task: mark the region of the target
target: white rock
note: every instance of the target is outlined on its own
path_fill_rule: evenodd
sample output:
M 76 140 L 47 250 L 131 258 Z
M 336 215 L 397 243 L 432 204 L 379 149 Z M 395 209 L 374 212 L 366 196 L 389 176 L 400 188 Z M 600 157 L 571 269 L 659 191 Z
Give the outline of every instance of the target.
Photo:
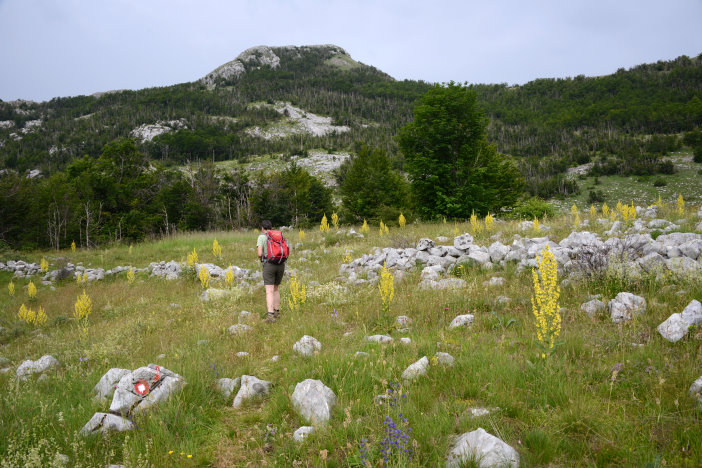
M 411 339 L 408 337 L 401 337 L 400 340 L 401 344 L 406 345 L 410 345 L 411 343 Z
M 685 308 L 682 313 L 674 313 L 656 328 L 662 337 L 671 342 L 676 342 L 686 336 L 690 327 L 694 325 L 702 324 L 702 304 L 696 300 L 692 300 Z
M 315 338 L 311 336 L 304 335 L 300 340 L 293 345 L 293 351 L 303 356 L 312 356 L 316 352 L 321 352 L 322 347 L 321 343 Z
M 435 356 L 440 364 L 450 367 L 453 367 L 455 360 L 455 358 L 449 354 L 444 352 L 437 352 Z
M 466 287 L 467 282 L 466 284 L 465 280 L 458 278 L 447 278 L 437 281 L 427 280 L 420 282 L 420 289 L 432 289 L 436 290 L 451 289 L 458 289 Z
M 180 376 L 161 366 L 150 364 L 148 366 L 139 368 L 123 376 L 117 384 L 110 407 L 110 413 L 126 415 L 148 409 L 169 398 L 171 394 L 181 390 L 186 384 L 185 380 Z
M 227 329 L 231 336 L 232 335 L 240 335 L 252 330 L 252 327 L 248 325 L 239 323 L 240 324 L 235 324 L 231 326 Z
M 495 263 L 502 261 L 507 255 L 510 251 L 510 247 L 507 246 L 498 241 L 491 244 L 488 250 L 489 255 L 492 262 Z
M 435 247 L 434 241 L 432 239 L 426 238 L 422 238 L 418 243 L 416 249 L 419 251 L 426 251 L 434 247 Z
M 236 353 L 236 356 L 242 358 L 248 357 L 251 355 L 247 352 L 243 351 Z
M 370 336 L 367 336 L 366 339 L 368 341 L 384 344 L 390 343 L 394 341 L 395 340 L 391 337 L 386 335 L 374 335 Z
M 516 450 L 498 438 L 488 433 L 483 428 L 479 428 L 471 432 L 465 433 L 458 437 L 448 455 L 446 465 L 449 468 L 457 468 L 474 460 L 480 468 L 510 467 L 515 468 L 519 467 L 519 456 Z
M 368 358 L 370 355 L 366 352 L 359 351 L 354 353 L 354 358 L 359 359 L 364 358 Z
M 261 380 L 253 376 L 242 375 L 240 380 L 241 384 L 238 392 L 234 399 L 232 407 L 237 408 L 241 407 L 244 401 L 259 396 L 268 395 L 271 383 L 267 381 Z
M 408 316 L 402 315 L 397 317 L 396 316 L 395 322 L 397 326 L 402 327 L 406 327 L 410 325 L 412 321 Z
M 201 300 L 206 302 L 209 301 L 217 300 L 225 298 L 232 294 L 232 290 L 212 288 L 209 288 L 203 292 L 200 297 Z
M 308 435 L 312 434 L 315 430 L 313 426 L 303 426 L 299 428 L 293 433 L 293 439 L 297 442 L 302 442 Z
M 488 281 L 487 281 L 485 285 L 490 286 L 500 286 L 504 285 L 505 281 L 506 280 L 502 277 L 493 277 Z
M 594 317 L 605 310 L 606 306 L 601 300 L 594 299 L 584 303 L 580 307 L 581 310 L 591 317 Z
M 490 408 L 480 407 L 476 407 L 474 408 L 469 408 L 467 412 L 473 417 L 479 417 L 488 415 L 493 412 L 499 410 L 499 408 Z
M 455 317 L 449 325 L 449 329 L 452 329 L 460 327 L 467 327 L 473 324 L 474 318 L 474 314 L 464 314 Z
M 25 380 L 29 375 L 33 374 L 42 373 L 55 367 L 59 366 L 59 361 L 50 355 L 45 355 L 36 361 L 26 360 L 19 365 L 16 371 L 16 375 L 19 380 Z
M 85 436 L 92 434 L 99 433 L 107 434 L 113 432 L 120 432 L 134 430 L 135 428 L 134 424 L 129 420 L 113 414 L 99 412 L 94 414 L 86 424 L 80 431 L 80 435 Z
M 336 401 L 336 396 L 333 391 L 319 380 L 307 379 L 296 385 L 294 392 L 291 396 L 291 400 L 294 407 L 304 419 L 308 421 L 314 426 L 327 423 L 331 416 L 331 411 Z
M 702 375 L 692 384 L 689 390 L 690 396 L 698 400 L 700 408 L 702 409 Z
M 93 390 L 96 394 L 96 399 L 103 400 L 109 399 L 113 395 L 116 385 L 120 379 L 131 372 L 130 369 L 112 368 L 104 374 L 96 385 Z
M 220 378 L 216 383 L 216 388 L 226 397 L 224 398 L 229 398 L 234 391 L 240 387 L 241 379 L 242 378 L 238 377 L 234 379 L 226 378 Z
M 402 376 L 402 380 L 413 380 L 419 377 L 424 375 L 428 372 L 429 366 L 429 362 L 428 357 L 424 356 L 414 363 L 409 366 L 403 371 Z
M 469 233 L 465 233 L 461 235 L 454 238 L 454 247 L 459 250 L 465 251 L 469 249 L 473 243 L 474 239 Z
M 618 323 L 632 319 L 632 315 L 640 315 L 644 313 L 646 309 L 646 302 L 644 298 L 627 292 L 622 292 L 609 302 L 609 308 L 611 319 L 614 323 Z

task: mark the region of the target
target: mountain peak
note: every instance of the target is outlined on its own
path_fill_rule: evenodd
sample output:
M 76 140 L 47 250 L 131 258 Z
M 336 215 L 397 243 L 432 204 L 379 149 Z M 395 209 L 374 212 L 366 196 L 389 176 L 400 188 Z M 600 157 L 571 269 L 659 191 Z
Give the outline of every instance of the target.
M 268 67 L 272 69 L 277 69 L 281 67 L 281 60 L 284 65 L 298 60 L 313 54 L 318 57 L 323 64 L 343 69 L 356 67 L 361 65 L 351 58 L 343 48 L 332 44 L 325 44 L 321 45 L 293 46 L 293 45 L 274 47 L 263 45 L 252 47 L 242 52 L 233 60 L 222 65 L 199 80 L 209 86 L 214 86 L 220 82 L 238 79 L 248 71 Z

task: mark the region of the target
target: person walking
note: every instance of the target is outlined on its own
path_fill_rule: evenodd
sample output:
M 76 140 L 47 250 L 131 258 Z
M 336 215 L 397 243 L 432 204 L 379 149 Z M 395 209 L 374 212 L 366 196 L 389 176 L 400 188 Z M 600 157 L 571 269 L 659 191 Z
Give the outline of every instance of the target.
M 286 240 L 282 237 L 282 232 L 273 230 L 271 221 L 267 220 L 262 220 L 260 227 L 261 233 L 258 237 L 257 242 L 257 254 L 262 263 L 262 273 L 266 295 L 267 314 L 266 321 L 272 323 L 278 319 L 280 314 L 280 296 L 279 285 L 281 284 L 285 269 L 285 262 L 289 252 Z

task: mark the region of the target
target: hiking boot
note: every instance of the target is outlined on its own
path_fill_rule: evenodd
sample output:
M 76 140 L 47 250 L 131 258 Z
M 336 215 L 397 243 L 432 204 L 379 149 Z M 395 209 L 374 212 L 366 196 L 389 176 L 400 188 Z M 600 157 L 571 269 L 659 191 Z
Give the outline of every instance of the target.
M 265 321 L 268 323 L 272 323 L 276 322 L 277 318 L 274 312 L 268 312 Z
M 273 311 L 274 317 L 276 320 L 279 319 L 280 315 L 280 310 L 278 309 L 274 309 L 274 313 Z

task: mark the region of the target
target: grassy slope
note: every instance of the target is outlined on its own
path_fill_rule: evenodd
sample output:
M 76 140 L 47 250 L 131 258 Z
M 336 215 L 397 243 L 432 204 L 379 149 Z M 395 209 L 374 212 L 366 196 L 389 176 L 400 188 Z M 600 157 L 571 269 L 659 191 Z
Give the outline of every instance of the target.
M 702 282 L 683 278 L 644 279 L 622 283 L 615 279 L 562 287 L 563 344 L 548 362 L 539 361 L 530 302 L 531 277 L 510 267 L 493 271 L 470 270 L 465 289 L 453 291 L 418 291 L 419 273 L 414 270 L 396 285 L 391 317 L 382 316 L 376 287 L 356 287 L 347 295 L 311 296 L 301 312 L 293 313 L 284 306 L 282 320 L 273 325 L 263 323 L 264 295 L 261 286 L 216 304 L 199 302 L 200 285 L 190 278 L 169 282 L 138 275 L 135 285 L 128 286 L 125 276 L 87 285 L 94 304 L 88 338 L 82 338 L 69 318 L 80 288 L 73 283 L 59 284 L 54 292 L 41 284 L 36 305 L 44 306 L 50 319 L 38 338 L 13 317 L 26 295 L 26 281 L 18 281 L 14 300 L 7 295 L 8 273 L 1 273 L 0 322 L 12 332 L 3 338 L 0 354 L 17 363 L 52 353 L 63 366 L 45 382 L 17 383 L 11 374 L 0 375 L 0 457 L 11 466 L 31 466 L 27 458 L 45 460 L 34 466 L 47 466 L 56 452 L 68 454 L 77 467 L 120 462 L 137 466 L 259 466 L 361 466 L 359 447 L 364 438 L 373 465 L 382 460 L 379 451 L 385 416 L 403 413 L 412 429 L 415 455 L 411 466 L 440 466 L 454 435 L 482 427 L 518 449 L 524 466 L 643 465 L 663 459 L 671 466 L 697 466 L 702 460 L 702 432 L 699 412 L 686 390 L 700 374 L 702 332 L 696 331 L 677 344 L 666 343 L 654 328 L 672 313 L 680 311 L 692 298 L 702 299 Z M 184 376 L 188 383 L 184 391 L 157 410 L 135 420 L 140 429 L 132 434 L 82 440 L 76 433 L 94 413 L 108 407 L 91 401 L 91 389 L 110 367 L 136 368 L 154 361 Z M 195 247 L 202 261 L 214 261 L 209 249 L 215 236 L 223 246 L 224 260 L 215 263 L 254 268 L 255 231 L 184 235 L 128 248 L 120 246 L 98 251 L 61 252 L 72 261 L 106 267 L 129 264 L 142 267 L 155 260 L 181 259 Z M 304 244 L 295 251 L 287 267 L 299 270 L 303 282 L 331 283 L 348 248 L 354 258 L 377 247 L 413 244 L 419 237 L 454 236 L 452 224 L 422 224 L 394 230 L 382 239 L 375 232 L 365 239 L 349 241 L 337 235 L 308 232 Z M 322 379 L 339 397 L 329 427 L 297 445 L 290 434 L 303 423 L 288 400 L 296 383 L 307 378 Z M 623 290 L 643 295 L 649 303 L 645 316 L 631 323 L 615 326 L 605 315 L 590 320 L 578 308 L 589 295 L 599 293 L 607 300 Z M 235 377 L 243 374 L 254 375 L 275 383 L 271 395 L 238 411 L 213 388 L 215 377 Z M 434 364 L 426 377 L 402 388 L 401 408 L 374 405 L 374 396 L 387 391 L 411 362 L 444 350 L 457 358 L 453 369 Z M 363 337 L 377 332 L 403 336 L 393 330 L 393 317 L 402 313 L 412 318 L 411 346 L 370 344 Z M 316 336 L 324 345 L 320 354 L 306 360 L 292 353 L 292 344 L 305 334 Z M 253 311 L 253 331 L 242 337 L 230 337 L 226 332 L 241 310 Z M 469 309 L 477 318 L 469 330 L 448 331 L 450 319 Z M 566 218 L 547 220 L 551 238 L 559 240 L 571 231 Z M 475 419 L 466 415 L 467 407 L 500 407 L 496 413 Z M 499 223 L 495 227 L 506 243 L 516 231 L 515 223 Z M 482 282 L 496 275 L 506 278 L 505 286 L 484 287 Z M 498 294 L 512 298 L 508 305 L 494 304 Z M 624 364 L 615 382 L 610 379 L 616 363 Z M 351 356 L 357 351 L 367 351 L 371 358 L 358 360 Z M 484 245 L 491 243 L 483 233 L 475 241 Z M 249 351 L 250 358 L 236 358 L 237 351 Z M 695 216 L 689 211 L 687 228 L 691 228 Z M 458 225 L 457 230 L 470 232 L 470 225 Z M 269 361 L 275 353 L 283 358 L 278 362 Z M 266 437 L 268 423 L 276 434 Z M 39 261 L 41 251 L 27 259 Z M 56 253 L 44 253 L 52 263 Z

